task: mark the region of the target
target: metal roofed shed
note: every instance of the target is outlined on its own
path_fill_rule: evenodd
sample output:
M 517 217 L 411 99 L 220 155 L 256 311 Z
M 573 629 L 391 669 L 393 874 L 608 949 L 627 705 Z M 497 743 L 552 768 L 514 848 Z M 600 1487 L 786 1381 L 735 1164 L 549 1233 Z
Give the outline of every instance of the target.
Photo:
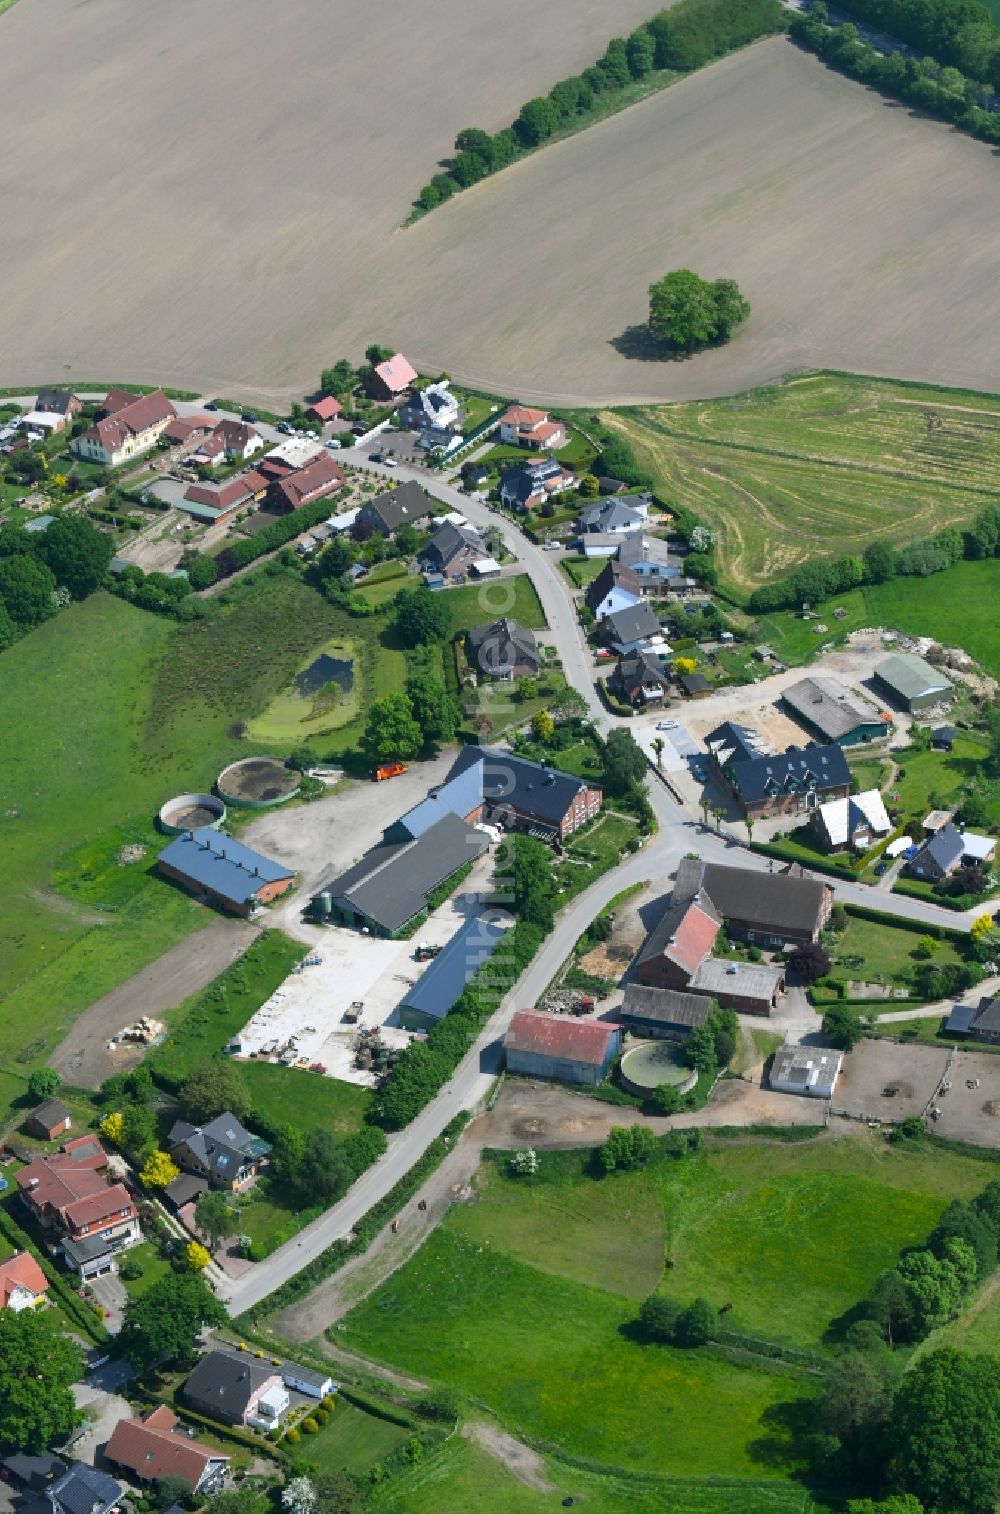
M 565 1016 L 533 1010 L 521 1010 L 514 1014 L 504 1042 L 508 1072 L 517 1074 L 578 1084 L 596 1085 L 602 1082 L 621 1044 L 621 1031 L 617 1024 L 605 1021 L 572 1019 Z
M 911 713 L 919 713 L 950 700 L 954 693 L 954 686 L 941 671 L 916 654 L 900 653 L 887 658 L 875 668 L 873 677 L 877 688 L 885 691 L 893 700 Z
M 505 928 L 483 918 L 473 917 L 465 922 L 400 1001 L 400 1022 L 408 1028 L 428 1028 L 447 1015 L 469 982 L 482 965 L 489 960 L 505 933 Z
M 344 873 L 337 875 L 314 896 L 313 905 L 321 919 L 335 916 L 341 923 L 371 929 L 382 935 L 393 935 L 427 907 L 427 895 L 468 862 L 472 862 L 488 848 L 489 836 L 467 824 L 456 814 L 446 811 L 415 838 L 381 842 Z
M 770 1086 L 777 1091 L 822 1098 L 831 1098 L 843 1061 L 843 1053 L 837 1050 L 804 1045 L 783 1045 L 775 1052 L 769 1079 Z
M 890 724 L 875 707 L 862 700 L 837 680 L 823 677 L 808 677 L 786 689 L 783 696 L 785 704 L 801 723 L 825 740 L 847 746 L 878 738 L 885 734 Z
M 249 915 L 256 904 L 269 902 L 291 888 L 295 876 L 292 871 L 209 827 L 179 834 L 158 856 L 157 865 L 162 873 L 192 893 L 235 913 Z

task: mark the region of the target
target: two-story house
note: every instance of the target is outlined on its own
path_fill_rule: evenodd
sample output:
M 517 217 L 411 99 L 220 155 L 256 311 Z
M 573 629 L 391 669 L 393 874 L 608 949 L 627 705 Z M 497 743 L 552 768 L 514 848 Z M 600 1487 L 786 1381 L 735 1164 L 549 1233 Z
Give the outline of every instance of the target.
M 499 426 L 501 444 L 514 445 L 530 450 L 557 450 L 567 444 L 567 432 L 561 423 L 551 420 L 547 412 L 513 404 L 501 416 Z
M 103 417 L 70 442 L 70 451 L 81 458 L 108 467 L 118 467 L 141 455 L 153 447 L 170 421 L 176 418 L 175 407 L 161 390 L 139 396 L 123 390 L 110 390 L 103 403 Z
M 168 1138 L 170 1156 L 175 1163 L 185 1171 L 207 1179 L 212 1187 L 234 1190 L 243 1189 L 255 1179 L 260 1162 L 270 1151 L 270 1145 L 246 1129 L 233 1114 L 225 1112 L 203 1126 L 197 1126 L 181 1120 L 174 1124 Z
M 140 1241 L 142 1237 L 135 1202 L 123 1183 L 108 1181 L 107 1158 L 96 1137 L 84 1136 L 67 1143 L 57 1152 L 26 1165 L 15 1175 L 21 1201 L 40 1229 L 50 1252 L 63 1255 L 68 1265 L 85 1278 L 115 1271 L 117 1254 Z

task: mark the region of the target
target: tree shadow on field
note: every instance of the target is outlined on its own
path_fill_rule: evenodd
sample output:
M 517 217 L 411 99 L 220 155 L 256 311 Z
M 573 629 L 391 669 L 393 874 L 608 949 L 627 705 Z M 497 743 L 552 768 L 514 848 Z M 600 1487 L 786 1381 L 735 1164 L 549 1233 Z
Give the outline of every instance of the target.
M 750 1460 L 772 1468 L 801 1473 L 814 1459 L 814 1443 L 816 1434 L 815 1403 L 810 1398 L 772 1404 L 761 1416 L 760 1424 L 767 1433 L 750 1442 L 746 1448 Z
M 649 362 L 680 361 L 687 355 L 675 352 L 653 334 L 646 322 L 627 327 L 621 334 L 610 339 L 609 344 L 622 356 L 632 361 Z

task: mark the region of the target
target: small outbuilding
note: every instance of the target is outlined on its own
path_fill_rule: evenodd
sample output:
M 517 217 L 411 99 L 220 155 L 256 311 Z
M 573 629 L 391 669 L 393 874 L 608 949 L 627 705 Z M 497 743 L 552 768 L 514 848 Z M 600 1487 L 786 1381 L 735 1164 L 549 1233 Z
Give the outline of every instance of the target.
M 197 897 L 228 912 L 248 917 L 256 906 L 268 903 L 284 894 L 293 884 L 295 873 L 208 826 L 178 836 L 158 857 L 158 871 Z
M 831 1098 L 843 1061 L 843 1053 L 837 1050 L 806 1045 L 783 1045 L 775 1051 L 769 1081 L 773 1090 L 819 1098 Z
M 515 1012 L 505 1039 L 507 1070 L 515 1074 L 577 1084 L 596 1085 L 603 1081 L 611 1064 L 621 1047 L 621 1030 L 617 1024 L 604 1021 L 582 1020 L 536 1010 L 524 1010 Z
M 62 1135 L 72 1127 L 71 1110 L 59 1100 L 54 1098 L 45 1101 L 32 1110 L 23 1123 L 27 1134 L 43 1140 L 52 1140 Z

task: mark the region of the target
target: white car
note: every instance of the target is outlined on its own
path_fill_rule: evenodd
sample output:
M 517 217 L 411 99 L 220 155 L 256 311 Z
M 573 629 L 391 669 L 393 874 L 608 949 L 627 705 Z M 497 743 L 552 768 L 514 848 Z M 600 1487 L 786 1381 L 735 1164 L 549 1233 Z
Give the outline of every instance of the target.
M 674 730 L 679 728 L 679 721 L 672 719 L 665 719 L 657 722 L 656 730 Z
M 394 468 L 398 466 L 397 460 L 391 456 L 385 456 L 383 459 L 383 465 L 390 468 Z
M 326 442 L 326 447 L 331 450 L 337 450 L 341 449 L 343 444 L 339 439 L 332 438 Z
M 549 539 L 544 544 L 544 550 L 551 551 L 560 549 L 560 543 L 555 540 Z

